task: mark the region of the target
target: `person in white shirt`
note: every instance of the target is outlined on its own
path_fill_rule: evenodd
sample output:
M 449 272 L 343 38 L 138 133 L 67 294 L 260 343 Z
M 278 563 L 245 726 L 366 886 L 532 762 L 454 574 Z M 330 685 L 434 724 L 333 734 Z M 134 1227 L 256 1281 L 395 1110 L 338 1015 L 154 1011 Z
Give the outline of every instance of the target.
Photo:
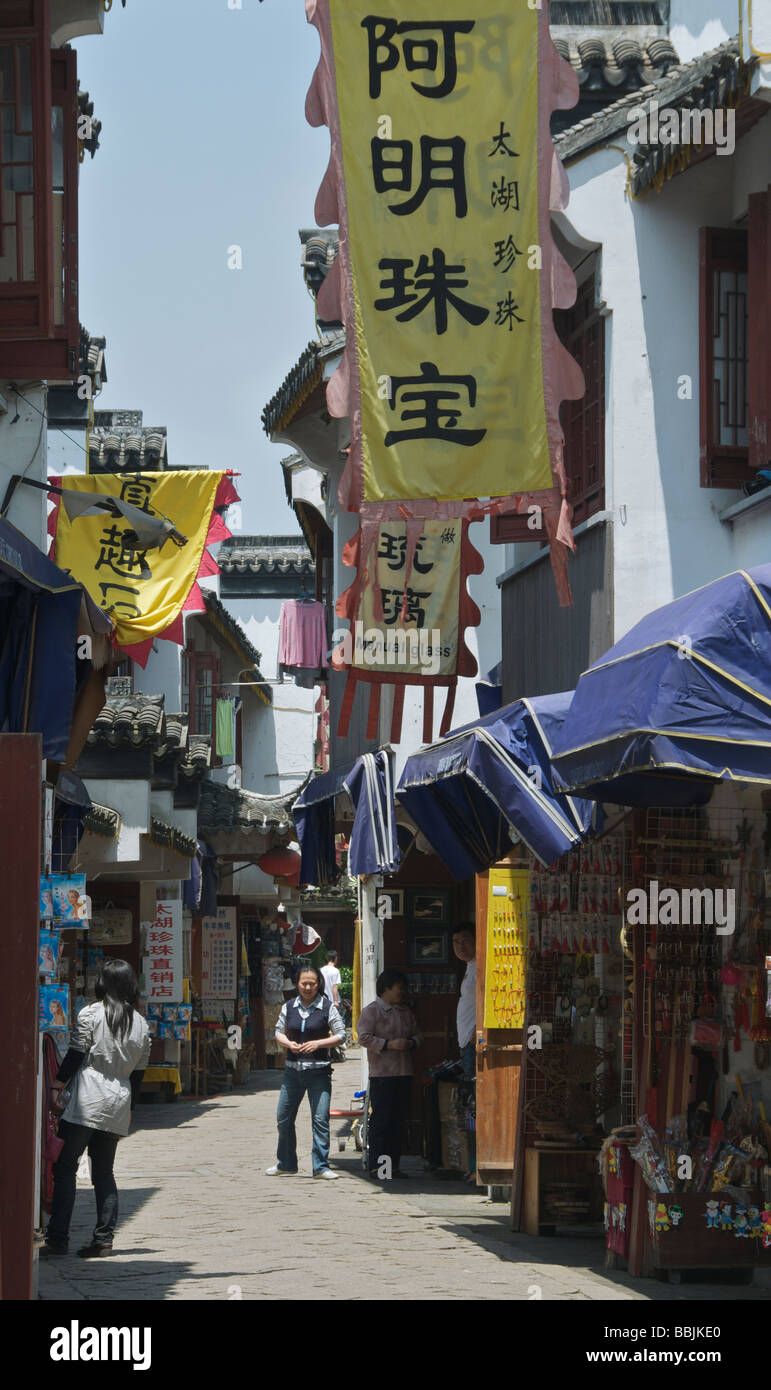
M 475 1075 L 476 1067 L 476 1044 L 475 1040 L 476 1026 L 476 941 L 475 924 L 468 922 L 458 926 L 453 933 L 452 944 L 455 957 L 466 963 L 466 971 L 461 986 L 457 1010 L 456 1026 L 464 1074 L 470 1077 Z
M 341 972 L 337 967 L 338 953 L 334 950 L 327 953 L 327 964 L 323 967 L 321 972 L 324 978 L 324 991 L 327 997 L 335 1007 L 339 1007 L 339 986 L 341 982 Z

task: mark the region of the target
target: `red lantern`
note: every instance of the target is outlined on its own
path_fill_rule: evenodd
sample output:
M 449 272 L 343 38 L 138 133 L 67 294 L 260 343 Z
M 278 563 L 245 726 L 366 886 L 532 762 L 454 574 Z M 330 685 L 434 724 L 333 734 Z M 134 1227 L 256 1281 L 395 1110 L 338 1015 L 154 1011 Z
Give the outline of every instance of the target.
M 296 851 L 286 848 L 277 848 L 267 852 L 258 859 L 258 867 L 264 872 L 275 877 L 284 879 L 289 884 L 293 886 L 298 884 L 301 864 L 301 857 Z

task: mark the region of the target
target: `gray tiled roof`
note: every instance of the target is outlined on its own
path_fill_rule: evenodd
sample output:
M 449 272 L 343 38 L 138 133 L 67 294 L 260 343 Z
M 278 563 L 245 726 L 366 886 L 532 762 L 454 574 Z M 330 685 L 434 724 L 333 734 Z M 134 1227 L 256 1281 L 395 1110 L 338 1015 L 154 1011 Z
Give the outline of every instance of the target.
M 119 832 L 121 821 L 120 814 L 112 808 L 93 802 L 91 808 L 84 820 L 84 828 L 87 832 L 107 838 L 116 838 Z
M 108 695 L 105 705 L 98 715 L 88 736 L 88 745 L 102 743 L 115 748 L 124 743 L 134 747 L 141 747 L 148 744 L 158 747 L 165 741 L 166 733 L 164 711 L 164 699 L 162 695 L 152 696 L 138 693 L 128 696 Z
M 598 27 L 602 28 L 611 27 L 665 27 L 669 8 L 669 0 L 552 0 L 550 11 L 550 23 L 553 30 L 555 26 Z
M 155 844 L 172 849 L 180 854 L 191 858 L 195 855 L 197 846 L 196 838 L 187 835 L 179 829 L 158 817 L 151 816 L 150 830 L 146 833 L 146 838 Z
M 665 106 L 677 109 L 685 105 L 715 108 L 737 94 L 741 87 L 744 69 L 736 40 L 732 39 L 686 63 L 671 68 L 665 76 L 642 89 L 632 92 L 590 117 L 574 125 L 555 137 L 554 144 L 561 159 L 567 162 L 594 147 L 598 147 L 628 127 L 630 110 L 639 107 L 646 108 L 655 100 L 660 108 Z M 661 165 L 671 158 L 672 150 L 669 146 L 647 146 L 637 145 L 633 158 L 635 166 L 631 181 L 633 194 L 638 195 L 651 185 Z
M 80 329 L 79 360 L 79 368 L 80 374 L 89 376 L 93 379 L 99 378 L 100 383 L 107 383 L 107 375 L 105 359 L 106 338 L 92 336 L 81 324 Z
M 189 733 L 189 717 L 187 712 L 164 712 L 164 696 L 136 692 L 125 697 L 108 693 L 106 703 L 88 735 L 87 743 L 90 748 L 104 747 L 109 748 L 129 747 L 138 749 L 149 748 L 158 761 L 177 754 L 179 773 L 188 780 L 203 776 L 211 764 L 211 740 L 209 736 Z
M 678 64 L 678 56 L 670 40 L 664 37 L 641 39 L 625 33 L 617 36 L 589 35 L 583 38 L 565 37 L 553 33 L 554 44 L 561 56 L 570 62 L 576 72 L 582 92 L 607 92 L 609 99 L 622 92 L 636 91 L 666 75 L 669 70 Z
M 208 770 L 211 764 L 211 735 L 188 734 L 187 744 L 183 756 L 178 765 L 178 772 L 188 780 L 202 777 Z
M 117 472 L 158 471 L 168 467 L 166 426 L 151 427 L 128 425 L 97 426 L 89 434 L 89 469 L 96 472 Z
M 345 334 L 343 330 L 335 330 L 317 342 L 310 343 L 282 383 L 278 390 L 265 407 L 261 417 L 264 430 L 269 436 L 273 434 L 291 411 L 299 406 L 314 387 L 322 380 L 325 360 L 342 352 L 345 345 Z
M 299 235 L 302 246 L 301 261 L 305 283 L 316 297 L 337 256 L 339 248 L 339 232 L 333 228 L 313 228 L 300 230 Z
M 226 574 L 239 573 L 293 573 L 301 575 L 312 575 L 316 569 L 313 558 L 302 536 L 239 536 L 223 543 L 219 550 L 217 558 L 221 571 Z
M 272 831 L 282 834 L 292 830 L 294 824 L 291 814 L 291 807 L 298 795 L 298 789 L 276 796 L 262 796 L 252 792 L 233 788 L 207 780 L 202 783 L 198 817 L 199 829 L 203 832 L 243 833 Z

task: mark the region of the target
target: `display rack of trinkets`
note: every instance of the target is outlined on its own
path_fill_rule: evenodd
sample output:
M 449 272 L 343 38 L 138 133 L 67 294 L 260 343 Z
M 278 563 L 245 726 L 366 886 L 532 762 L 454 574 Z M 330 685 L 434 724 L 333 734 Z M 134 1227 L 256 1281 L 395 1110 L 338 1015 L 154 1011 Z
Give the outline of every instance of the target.
M 619 898 L 625 874 L 627 841 L 623 818 L 605 835 L 565 855 L 548 869 L 533 860 L 529 911 L 525 1078 L 525 1144 L 539 1149 L 569 1147 L 577 1142 L 590 1148 L 602 1143 L 602 1121 L 618 1123 L 621 1049 L 620 1027 L 624 988 L 624 963 L 619 937 Z M 566 1188 L 561 1197 L 564 1207 L 571 1208 L 570 1191 Z M 581 1200 L 576 1199 L 574 1215 L 580 1215 Z
M 768 870 L 771 833 L 750 810 L 711 806 L 684 810 L 651 810 L 635 814 L 631 881 L 636 895 L 627 894 L 628 935 L 635 943 L 634 997 L 642 1005 L 636 1016 L 637 1105 L 636 1142 L 628 1146 L 644 1180 L 629 1259 L 632 1273 L 647 1265 L 673 1271 L 691 1268 L 742 1267 L 771 1263 L 771 1129 L 767 1112 L 769 1093 L 764 1077 L 771 1057 L 771 875 Z M 644 1235 L 649 1243 L 647 1261 L 641 1254 Z

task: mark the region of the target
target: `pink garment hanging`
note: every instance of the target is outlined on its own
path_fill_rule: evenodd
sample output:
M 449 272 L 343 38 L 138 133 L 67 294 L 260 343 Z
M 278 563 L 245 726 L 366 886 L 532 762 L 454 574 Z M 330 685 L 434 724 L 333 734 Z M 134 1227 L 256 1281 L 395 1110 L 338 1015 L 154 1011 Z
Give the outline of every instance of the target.
M 280 667 L 295 667 L 322 670 L 326 664 L 327 642 L 326 613 L 324 605 L 318 601 L 304 602 L 297 600 L 286 600 L 282 605 L 280 620 L 279 649 L 278 661 Z

